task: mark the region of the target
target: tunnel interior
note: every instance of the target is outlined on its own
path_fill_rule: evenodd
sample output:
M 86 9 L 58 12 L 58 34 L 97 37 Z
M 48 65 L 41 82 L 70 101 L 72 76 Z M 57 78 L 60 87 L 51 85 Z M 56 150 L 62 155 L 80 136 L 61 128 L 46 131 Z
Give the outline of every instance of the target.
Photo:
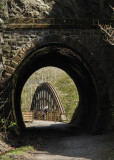
M 59 44 L 50 44 L 43 46 L 40 48 L 36 48 L 25 57 L 16 70 L 13 77 L 12 78 L 12 91 L 10 96 L 12 100 L 10 104 L 13 110 L 13 117 L 17 124 L 17 130 L 21 131 L 25 129 L 25 127 L 22 116 L 21 109 L 21 93 L 24 85 L 29 77 L 37 70 L 44 67 L 51 66 L 59 68 L 65 71 L 73 80 L 77 87 L 79 95 L 79 99 L 80 99 L 78 107 L 73 115 L 71 123 L 78 127 L 88 131 L 91 131 L 93 128 L 96 120 L 97 110 L 97 104 L 98 100 L 97 95 L 97 86 L 94 78 L 94 74 L 92 72 L 91 67 L 87 62 L 77 51 L 67 47 L 67 46 Z

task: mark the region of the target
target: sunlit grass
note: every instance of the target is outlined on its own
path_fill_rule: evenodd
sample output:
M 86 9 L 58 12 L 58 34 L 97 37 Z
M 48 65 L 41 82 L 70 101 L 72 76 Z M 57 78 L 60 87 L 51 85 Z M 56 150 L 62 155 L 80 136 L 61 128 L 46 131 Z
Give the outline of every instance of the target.
M 0 155 L 0 160 L 14 160 L 14 158 L 12 158 L 18 155 L 19 156 L 23 156 L 29 151 L 35 150 L 34 149 L 34 147 L 32 146 L 22 146 L 24 147 L 15 148 L 17 149 L 13 150 L 7 152 L 2 155 Z

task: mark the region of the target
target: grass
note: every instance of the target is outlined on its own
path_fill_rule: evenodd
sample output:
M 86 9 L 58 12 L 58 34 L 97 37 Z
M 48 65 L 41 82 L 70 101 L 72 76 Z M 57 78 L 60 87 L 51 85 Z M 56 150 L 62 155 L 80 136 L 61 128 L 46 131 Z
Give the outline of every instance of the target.
M 33 146 L 25 146 L 23 147 L 17 148 L 14 150 L 6 152 L 5 154 L 0 156 L 0 160 L 14 160 L 14 157 L 21 156 L 24 158 L 25 157 L 25 153 L 26 154 L 30 151 L 34 150 Z
M 24 153 L 30 150 L 31 150 L 35 149 L 31 146 L 26 146 L 18 148 L 17 149 L 12 151 L 9 151 L 5 154 L 17 154 Z

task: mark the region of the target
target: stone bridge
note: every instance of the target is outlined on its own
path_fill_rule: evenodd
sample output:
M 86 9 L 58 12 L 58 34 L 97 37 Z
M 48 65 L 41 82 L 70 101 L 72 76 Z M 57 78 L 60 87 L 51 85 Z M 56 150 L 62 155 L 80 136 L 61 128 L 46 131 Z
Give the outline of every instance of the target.
M 114 102 L 114 57 L 113 48 L 111 45 L 104 41 L 103 36 L 104 36 L 99 27 L 97 19 L 81 19 L 83 20 L 75 19 L 41 19 L 27 18 L 17 19 L 11 18 L 13 19 L 9 19 L 8 23 L 1 25 L 0 36 L 1 40 L 0 47 L 0 109 L 1 115 L 5 114 L 6 117 L 11 110 L 13 120 L 17 123 L 17 128 L 20 130 L 24 129 L 21 111 L 21 104 L 20 102 L 21 92 L 26 81 L 32 73 L 41 68 L 47 66 L 54 66 L 60 68 L 68 73 L 75 83 L 78 89 L 80 99 L 78 108 L 75 112 L 72 118 L 72 123 L 79 127 L 94 133 L 99 133 L 106 131 L 109 122 L 111 117 L 111 106 Z

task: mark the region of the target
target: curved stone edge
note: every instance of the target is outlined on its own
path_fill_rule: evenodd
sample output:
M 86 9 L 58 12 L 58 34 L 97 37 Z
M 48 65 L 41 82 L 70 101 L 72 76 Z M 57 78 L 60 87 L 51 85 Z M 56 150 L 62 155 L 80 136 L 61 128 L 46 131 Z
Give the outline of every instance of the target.
M 108 92 L 106 95 L 106 91 L 107 89 L 105 76 L 102 69 L 98 63 L 95 57 L 79 42 L 73 38 L 72 38 L 65 36 L 53 35 L 49 35 L 47 36 L 38 38 L 31 42 L 30 42 L 20 49 L 15 57 L 12 58 L 8 64 L 9 65 L 5 65 L 5 68 L 2 74 L 2 80 L 1 78 L 0 88 L 1 90 L 0 95 L 5 99 L 4 102 L 9 102 L 8 101 L 8 95 L 6 96 L 5 92 L 7 92 L 8 94 L 10 80 L 15 71 L 24 58 L 31 52 L 41 47 L 51 44 L 61 44 L 68 47 L 73 49 L 79 53 L 79 55 L 83 57 L 91 67 L 95 74 L 96 72 L 97 74 L 95 77 L 99 87 L 98 89 L 100 92 L 100 96 L 102 100 L 105 96 L 107 101 L 108 101 Z M 107 109 L 107 102 L 106 105 L 104 100 L 102 101 L 100 101 L 100 109 L 99 107 L 100 112 L 103 111 L 105 106 L 106 111 Z M 101 113 L 100 113 L 97 119 L 99 120 L 101 117 Z M 96 122 L 96 126 L 98 125 L 98 121 L 97 120 Z M 2 108 L 4 106 L 3 104 Z M 7 101 L 6 100 L 7 98 Z M 103 113 L 104 114 L 104 111 Z

